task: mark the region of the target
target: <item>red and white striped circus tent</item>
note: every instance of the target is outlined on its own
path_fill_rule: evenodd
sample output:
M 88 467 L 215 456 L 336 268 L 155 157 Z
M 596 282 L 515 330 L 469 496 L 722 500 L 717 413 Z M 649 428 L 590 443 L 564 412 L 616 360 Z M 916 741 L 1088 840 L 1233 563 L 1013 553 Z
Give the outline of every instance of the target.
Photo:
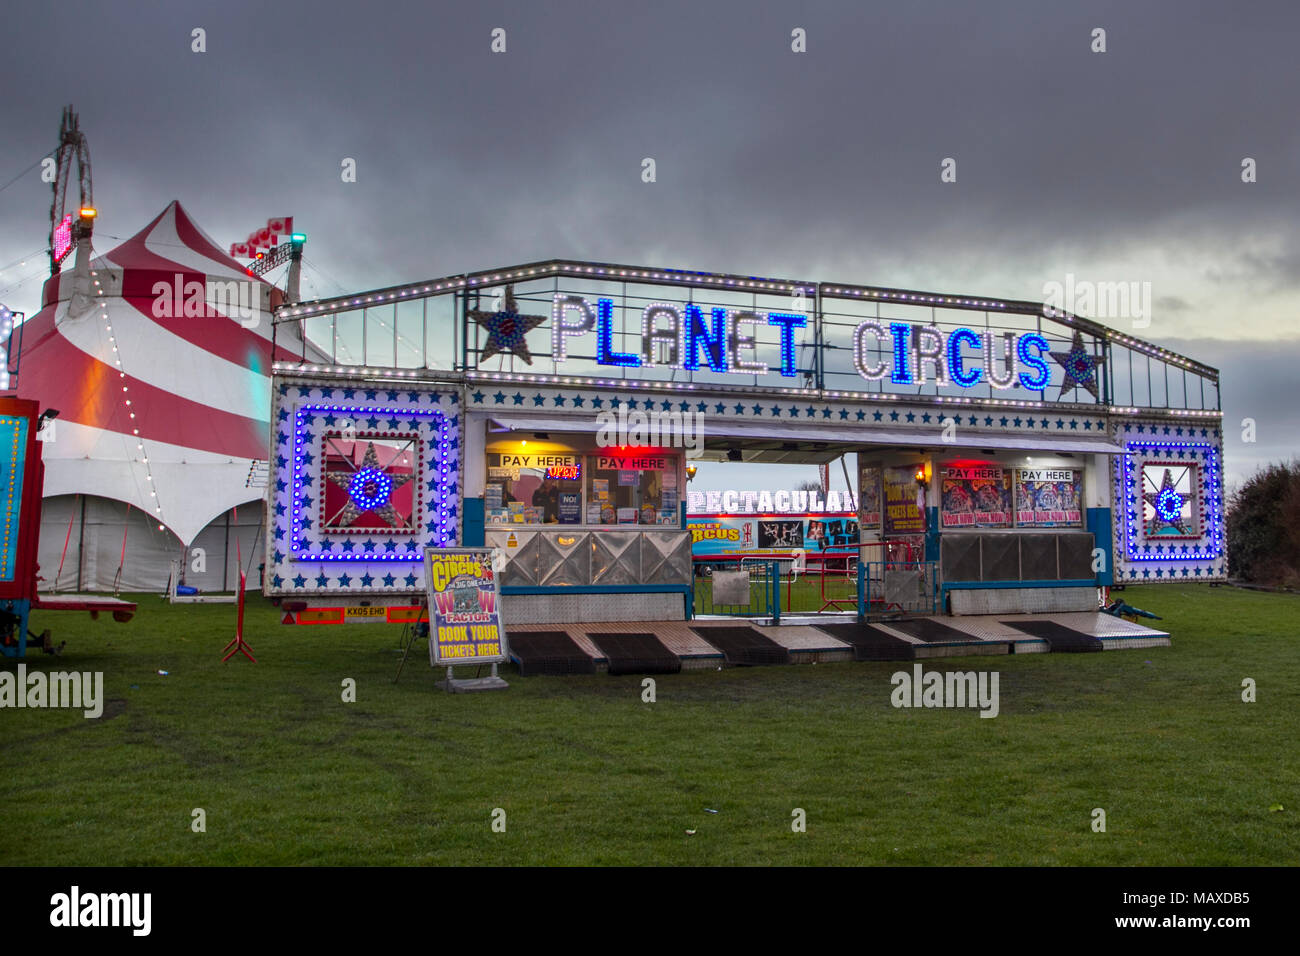
M 90 262 L 89 274 L 80 280 L 71 268 L 45 282 L 41 311 L 23 326 L 16 392 L 58 411 L 52 439 L 44 444 L 45 494 L 39 557 L 42 590 L 160 590 L 167 585 L 171 562 L 185 559 L 185 582 L 205 590 L 233 590 L 238 580 L 236 553 L 242 552 L 251 587 L 257 587 L 263 488 L 249 479 L 253 464 L 267 459 L 272 311 L 282 294 L 230 258 L 174 200 L 136 235 Z M 294 330 L 282 327 L 277 334 L 275 359 L 301 357 L 304 349 Z

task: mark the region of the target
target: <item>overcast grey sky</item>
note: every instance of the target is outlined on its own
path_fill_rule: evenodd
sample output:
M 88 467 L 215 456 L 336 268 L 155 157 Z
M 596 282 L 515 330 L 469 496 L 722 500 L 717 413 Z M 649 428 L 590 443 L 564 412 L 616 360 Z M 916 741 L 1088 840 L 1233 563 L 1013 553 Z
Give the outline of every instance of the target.
M 223 245 L 240 239 L 270 215 L 291 215 L 309 236 L 304 294 L 311 297 L 556 256 L 1040 299 L 1045 281 L 1150 281 L 1156 310 L 1141 336 L 1223 369 L 1228 480 L 1295 453 L 1300 427 L 1293 388 L 1300 351 L 1300 140 L 1295 59 L 1300 3 L 1276 2 L 789 2 L 528 3 L 346 2 L 124 2 L 20 4 L 5 11 L 0 185 L 54 147 L 61 106 L 74 102 L 91 145 L 100 249 L 136 231 L 174 197 Z M 51 194 L 34 169 L 0 194 L 0 299 L 18 310 L 36 311 Z M 1258 443 L 1242 445 L 1240 421 L 1257 419 Z M 957 182 L 940 182 L 940 162 L 956 159 Z M 342 158 L 356 159 L 357 182 L 341 182 Z M 657 182 L 641 182 L 642 158 L 655 158 Z M 491 53 L 492 29 L 506 30 L 506 53 Z M 1256 161 L 1257 183 L 1242 183 L 1244 158 Z M 206 30 L 206 53 L 191 51 L 193 29 Z M 791 51 L 794 29 L 806 30 L 807 53 Z M 1092 52 L 1094 28 L 1105 29 L 1106 53 Z

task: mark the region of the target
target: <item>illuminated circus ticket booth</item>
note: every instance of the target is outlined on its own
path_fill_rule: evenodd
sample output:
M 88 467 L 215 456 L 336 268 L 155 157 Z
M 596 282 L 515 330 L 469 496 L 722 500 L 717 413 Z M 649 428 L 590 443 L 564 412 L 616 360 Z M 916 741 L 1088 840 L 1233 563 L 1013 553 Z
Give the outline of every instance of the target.
M 275 322 L 332 359 L 275 364 L 266 592 L 302 603 L 403 604 L 422 594 L 424 546 L 497 547 L 506 618 L 529 623 L 683 619 L 695 611 L 687 485 L 691 461 L 711 460 L 753 464 L 854 462 L 852 509 L 835 533 L 858 544 L 860 564 L 884 572 L 910 561 L 932 590 L 931 612 L 982 613 L 1096 608 L 1096 588 L 1136 581 L 1221 579 L 1224 575 L 1221 413 L 1216 370 L 1096 322 L 1033 303 L 855 285 L 553 260 L 283 307 Z

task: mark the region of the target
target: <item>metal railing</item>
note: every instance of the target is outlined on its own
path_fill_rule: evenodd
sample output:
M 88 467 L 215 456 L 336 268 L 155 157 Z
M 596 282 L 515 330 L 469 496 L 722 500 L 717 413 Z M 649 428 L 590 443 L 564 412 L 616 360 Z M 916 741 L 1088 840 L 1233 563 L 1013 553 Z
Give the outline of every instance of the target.
M 736 571 L 716 569 L 708 577 L 696 577 L 693 582 L 693 607 L 695 616 L 720 615 L 747 617 L 769 617 L 775 622 L 779 621 L 781 610 L 780 593 L 781 575 L 778 561 L 771 560 L 762 562 L 750 561 Z
M 861 621 L 871 616 L 902 613 L 907 614 L 935 614 L 941 611 L 941 588 L 938 562 L 933 560 L 902 560 L 879 562 L 861 562 L 858 566 L 858 614 Z

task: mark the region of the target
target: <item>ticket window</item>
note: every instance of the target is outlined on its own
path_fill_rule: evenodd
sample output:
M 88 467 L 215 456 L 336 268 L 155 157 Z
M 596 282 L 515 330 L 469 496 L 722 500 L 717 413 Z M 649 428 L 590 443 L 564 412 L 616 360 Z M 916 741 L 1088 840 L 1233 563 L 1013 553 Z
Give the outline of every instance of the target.
M 485 493 L 485 516 L 487 525 L 521 524 L 536 525 L 578 524 L 581 519 L 581 482 L 582 456 L 570 452 L 521 450 L 488 453 Z
M 678 457 L 666 455 L 594 455 L 588 457 L 586 484 L 586 523 L 590 525 L 666 525 L 677 526 L 679 522 Z

